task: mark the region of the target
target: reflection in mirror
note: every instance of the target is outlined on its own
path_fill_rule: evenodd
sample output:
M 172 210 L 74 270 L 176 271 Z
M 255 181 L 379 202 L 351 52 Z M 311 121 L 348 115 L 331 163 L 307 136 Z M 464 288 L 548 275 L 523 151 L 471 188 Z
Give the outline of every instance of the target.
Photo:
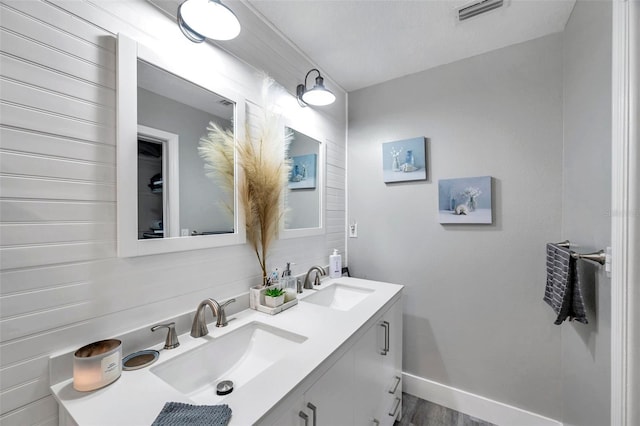
M 234 233 L 233 199 L 234 194 L 222 188 L 204 173 L 204 164 L 197 151 L 199 139 L 206 134 L 207 125 L 212 121 L 225 129 L 233 130 L 234 102 L 142 60 L 137 60 L 138 85 L 137 93 L 138 105 L 138 239 Z
M 286 127 L 285 132 L 291 135 L 288 156 L 291 163 L 291 172 L 285 199 L 286 210 L 284 228 L 286 230 L 317 228 L 321 227 L 321 192 L 322 188 L 320 166 L 321 157 L 320 152 L 321 143 L 317 140 L 310 137 L 292 128 Z
M 168 174 L 162 170 L 165 164 L 163 152 L 165 145 L 164 141 L 158 141 L 139 135 L 138 140 L 138 239 L 147 238 L 160 238 L 164 237 L 164 231 L 163 224 L 168 222 L 164 220 L 165 212 L 165 208 L 163 189 L 163 176 Z

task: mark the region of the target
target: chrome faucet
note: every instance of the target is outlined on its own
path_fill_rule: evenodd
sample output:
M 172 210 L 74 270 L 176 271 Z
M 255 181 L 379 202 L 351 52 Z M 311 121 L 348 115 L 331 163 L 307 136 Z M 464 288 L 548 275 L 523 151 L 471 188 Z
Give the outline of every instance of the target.
M 228 323 L 224 307 L 225 308 L 228 304 L 235 302 L 235 299 L 231 299 L 220 305 L 215 299 L 209 298 L 201 302 L 198 306 L 192 325 L 191 336 L 196 338 L 204 336 L 208 334 L 208 329 L 205 317 L 205 310 L 206 306 L 210 307 L 213 314 L 216 318 L 216 327 L 225 327 Z
M 304 289 L 312 289 L 313 287 L 311 283 L 309 281 L 309 276 L 311 272 L 315 270 L 316 272 L 316 276 L 314 280 L 313 285 L 319 285 L 320 283 L 320 278 L 318 277 L 322 276 L 326 275 L 326 274 L 323 268 L 319 266 L 312 266 L 308 271 L 303 282 L 303 285 Z

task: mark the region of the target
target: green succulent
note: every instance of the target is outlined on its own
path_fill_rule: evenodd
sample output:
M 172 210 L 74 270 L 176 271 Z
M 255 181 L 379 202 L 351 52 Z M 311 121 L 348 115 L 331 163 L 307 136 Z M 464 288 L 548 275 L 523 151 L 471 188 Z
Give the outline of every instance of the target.
M 265 295 L 267 296 L 274 297 L 278 297 L 284 294 L 285 292 L 283 289 L 279 288 L 270 288 L 265 291 Z

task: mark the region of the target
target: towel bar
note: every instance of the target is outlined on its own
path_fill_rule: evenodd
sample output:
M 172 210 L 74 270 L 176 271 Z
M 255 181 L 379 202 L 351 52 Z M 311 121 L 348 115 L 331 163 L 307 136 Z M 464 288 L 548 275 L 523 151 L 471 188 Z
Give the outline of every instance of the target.
M 575 253 L 575 252 L 571 254 L 572 257 L 576 259 L 580 259 L 593 261 L 598 263 L 602 265 L 605 265 L 606 261 L 606 254 L 604 250 L 600 250 L 600 251 L 592 253 L 585 254 Z
M 591 253 L 583 254 L 572 252 L 571 255 L 574 259 L 580 259 L 593 261 L 605 266 L 606 260 L 606 254 L 604 250 L 599 250 L 601 251 Z M 569 240 L 566 240 L 555 244 L 561 247 L 569 248 L 571 244 Z

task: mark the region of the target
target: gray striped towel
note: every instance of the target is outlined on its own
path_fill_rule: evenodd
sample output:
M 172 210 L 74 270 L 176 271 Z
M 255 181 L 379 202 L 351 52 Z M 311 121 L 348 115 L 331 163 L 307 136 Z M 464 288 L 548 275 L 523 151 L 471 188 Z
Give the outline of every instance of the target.
M 567 318 L 586 324 L 588 323 L 577 268 L 577 261 L 571 255 L 571 251 L 569 248 L 561 247 L 556 244 L 549 243 L 546 247 L 547 255 L 546 265 L 547 269 L 547 275 L 544 299 L 552 308 L 557 315 L 557 318 L 554 324 L 560 324 Z
M 232 412 L 228 405 L 201 406 L 175 402 L 167 402 L 152 424 L 152 426 L 177 426 L 190 425 L 225 426 L 229 423 Z

